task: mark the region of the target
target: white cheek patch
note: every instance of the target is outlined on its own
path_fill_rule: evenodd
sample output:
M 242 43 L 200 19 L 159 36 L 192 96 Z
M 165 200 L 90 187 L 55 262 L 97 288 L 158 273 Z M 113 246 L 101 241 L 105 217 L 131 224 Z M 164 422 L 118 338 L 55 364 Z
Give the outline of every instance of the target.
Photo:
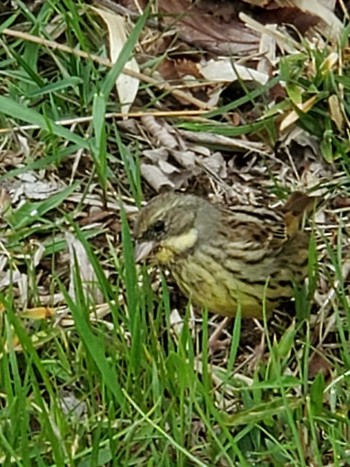
M 162 246 L 168 248 L 176 253 L 182 253 L 192 248 L 196 244 L 198 237 L 198 231 L 194 228 L 193 228 L 182 235 L 171 237 L 162 242 Z

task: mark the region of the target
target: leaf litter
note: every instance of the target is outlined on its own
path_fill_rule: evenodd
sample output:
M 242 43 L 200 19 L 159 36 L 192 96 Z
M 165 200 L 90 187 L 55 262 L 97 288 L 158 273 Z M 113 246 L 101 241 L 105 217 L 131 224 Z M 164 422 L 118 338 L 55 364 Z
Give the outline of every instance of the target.
M 297 190 L 328 195 L 332 200 L 315 221 L 315 231 L 320 258 L 318 287 L 315 294 L 316 308 L 313 324 L 319 331 L 313 342 L 316 352 L 310 359 L 310 371 L 312 375 L 322 371 L 329 376 L 331 371 L 328 359 L 319 357 L 319 353 L 332 357 L 332 335 L 335 331 L 339 299 L 337 282 L 323 240 L 328 238 L 332 249 L 341 242 L 343 278 L 348 283 L 349 221 L 350 204 L 344 175 L 335 164 L 327 162 L 324 157 L 324 140 L 304 129 L 300 119 L 317 105 L 317 95 L 297 103 L 297 89 L 289 89 L 283 81 L 262 92 L 257 101 L 248 98 L 243 105 L 229 106 L 237 97 L 243 98 L 241 88 L 250 96 L 277 75 L 282 58 L 299 54 L 307 47 L 328 47 L 330 52 L 324 63 L 324 72 L 337 71 L 341 65 L 334 55 L 341 32 L 342 22 L 336 15 L 334 2 L 300 1 L 274 1 L 218 2 L 158 1 L 159 23 L 148 22 L 131 61 L 134 75 L 130 80 L 116 82 L 118 99 L 124 120 L 115 118 L 116 124 L 130 150 L 138 154 L 145 199 L 164 189 L 190 190 L 217 201 L 248 203 L 263 201 L 275 206 L 278 202 L 276 194 Z M 137 211 L 122 164 L 110 157 L 110 169 L 115 172 L 117 190 L 109 185 L 105 194 L 99 184 L 89 182 L 93 170 L 89 153 L 73 152 L 65 167 L 46 166 L 41 172 L 26 168 L 29 155 L 40 152 L 32 138 L 19 133 L 3 137 L 0 152 L 3 173 L 10 172 L 2 183 L 3 227 L 0 261 L 0 290 L 6 290 L 10 283 L 14 289 L 19 313 L 26 319 L 56 317 L 56 326 L 68 327 L 74 324 L 58 288 L 53 294 L 49 257 L 54 254 L 57 261 L 57 272 L 72 294 L 74 287 L 74 268 L 79 265 L 86 285 L 97 282 L 93 268 L 80 242 L 75 238 L 65 217 L 67 212 L 80 226 L 100 257 L 107 277 L 115 275 L 113 263 L 109 260 L 108 241 L 120 246 L 120 223 L 115 221 L 115 213 L 123 206 L 131 218 Z M 17 241 L 10 215 L 27 202 L 45 200 L 72 184 L 71 176 L 80 185 L 50 212 L 44 222 L 34 219 L 29 234 L 36 242 Z M 109 6 L 110 12 L 101 14 L 109 27 L 108 45 L 114 62 L 126 40 L 125 11 L 132 20 L 139 15 L 133 2 L 114 2 L 97 0 L 97 8 Z M 229 325 L 222 330 L 222 339 L 212 351 L 213 378 L 221 404 L 227 408 L 236 390 L 227 383 L 227 376 L 222 373 L 230 352 L 231 330 Z M 234 378 L 250 380 L 259 362 L 248 369 L 247 363 L 253 353 L 248 348 L 256 348 L 266 330 L 257 323 L 249 323 L 247 332 L 234 374 Z M 103 304 L 100 290 L 92 288 L 91 320 L 99 319 L 111 326 L 109 304 Z M 337 94 L 332 94 L 328 100 L 330 116 L 339 133 L 349 124 Z M 232 130 L 262 122 L 272 116 L 277 119 L 273 122 L 274 146 L 265 130 L 246 133 Z M 276 314 L 269 332 L 281 336 L 290 320 L 287 309 Z M 204 114 L 194 117 L 172 118 L 172 111 L 185 110 L 199 102 Z M 111 26 L 116 21 L 124 26 L 118 50 L 111 52 L 116 41 L 111 38 Z M 182 325 L 178 306 L 174 306 L 172 316 L 175 341 L 179 338 Z M 158 82 L 167 81 L 167 88 L 162 93 L 159 86 L 145 86 L 140 69 Z M 201 323 L 193 312 L 190 328 L 196 341 L 201 339 Z M 34 277 L 42 307 L 35 306 L 29 285 Z M 211 316 L 208 325 L 213 334 L 220 328 L 222 318 Z M 34 335 L 35 346 L 43 345 L 50 336 Z M 217 112 L 220 106 L 228 106 L 214 122 L 209 112 Z M 165 112 L 168 117 L 158 118 L 151 114 L 155 110 Z M 45 222 L 56 225 L 57 233 L 45 229 Z M 312 74 L 314 65 L 310 59 L 304 72 Z M 115 142 L 109 144 L 110 155 L 116 153 Z M 199 372 L 202 364 L 200 351 L 196 358 Z M 292 104 L 283 108 L 283 99 L 291 98 Z M 134 110 L 140 113 L 140 117 L 126 117 Z M 25 264 L 33 277 L 21 271 Z M 118 299 L 125 307 L 125 298 L 122 292 Z M 59 40 L 65 30 L 60 30 L 54 39 Z M 159 282 L 154 281 L 154 291 L 160 290 Z M 11 170 L 20 168 L 22 172 L 11 175 Z

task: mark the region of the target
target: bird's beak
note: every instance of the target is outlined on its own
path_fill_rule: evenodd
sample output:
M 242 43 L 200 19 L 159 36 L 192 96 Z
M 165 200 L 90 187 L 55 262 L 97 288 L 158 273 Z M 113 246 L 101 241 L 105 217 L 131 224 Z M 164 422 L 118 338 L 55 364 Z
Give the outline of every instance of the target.
M 155 242 L 151 241 L 145 241 L 143 242 L 137 242 L 135 246 L 135 255 L 134 253 L 135 262 L 137 263 L 143 260 L 148 257 L 154 248 L 155 246 Z

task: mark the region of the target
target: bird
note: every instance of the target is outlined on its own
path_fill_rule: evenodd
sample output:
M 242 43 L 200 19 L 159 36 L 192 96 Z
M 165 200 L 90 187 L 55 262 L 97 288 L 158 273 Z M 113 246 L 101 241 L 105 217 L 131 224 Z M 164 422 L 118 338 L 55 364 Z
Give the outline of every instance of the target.
M 235 317 L 240 310 L 242 318 L 252 318 L 263 319 L 264 313 L 268 315 L 282 302 L 293 297 L 295 284 L 300 284 L 308 274 L 308 252 L 309 236 L 301 227 L 301 220 L 315 205 L 315 198 L 296 190 L 282 207 L 273 209 L 265 205 L 243 204 L 239 203 L 229 206 L 213 203 L 201 197 L 192 194 L 168 192 L 157 195 L 140 210 L 134 225 L 135 259 L 137 263 L 147 261 L 169 271 L 183 294 L 194 304 L 223 316 Z

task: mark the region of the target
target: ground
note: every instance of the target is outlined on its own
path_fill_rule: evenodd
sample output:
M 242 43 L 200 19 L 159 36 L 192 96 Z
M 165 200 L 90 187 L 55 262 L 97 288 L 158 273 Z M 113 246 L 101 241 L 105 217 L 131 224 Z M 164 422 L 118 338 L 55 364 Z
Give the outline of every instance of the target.
M 2 465 L 152 465 L 167 466 L 304 465 L 349 465 L 349 455 L 349 225 L 349 35 L 347 2 L 320 2 L 317 11 L 306 10 L 311 5 L 282 7 L 278 2 L 216 2 L 160 1 L 142 11 L 129 2 L 74 2 L 59 0 L 47 2 L 4 1 L 0 9 L 1 20 L 0 102 L 1 252 L 0 457 Z M 324 199 L 319 209 L 306 220 L 305 228 L 311 235 L 309 278 L 291 302 L 282 305 L 269 320 L 224 320 L 209 311 L 191 307 L 166 272 L 134 264 L 132 226 L 139 207 L 157 193 L 169 190 L 192 192 L 216 202 L 280 206 L 296 189 Z M 109 57 L 119 57 L 114 66 Z

